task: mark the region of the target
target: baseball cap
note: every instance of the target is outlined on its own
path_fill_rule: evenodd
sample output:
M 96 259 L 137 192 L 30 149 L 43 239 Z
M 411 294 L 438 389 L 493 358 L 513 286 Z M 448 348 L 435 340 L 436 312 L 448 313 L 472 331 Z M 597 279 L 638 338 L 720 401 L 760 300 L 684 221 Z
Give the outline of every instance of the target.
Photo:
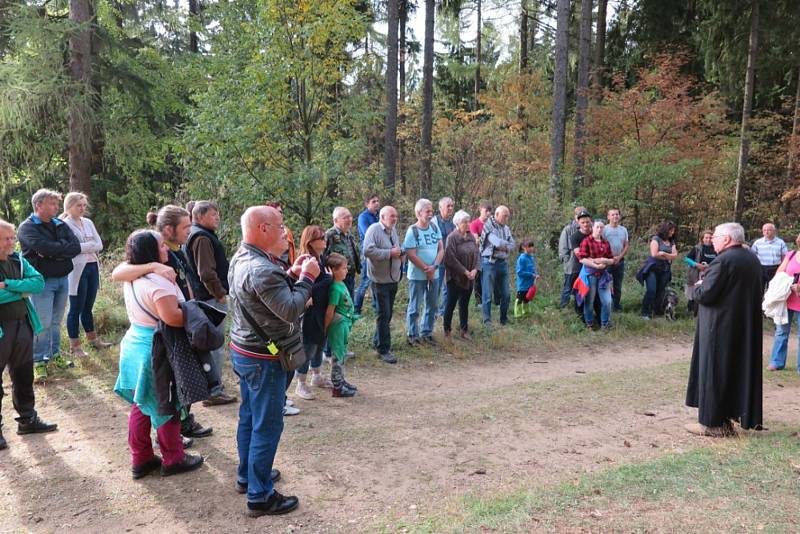
M 589 212 L 585 210 L 582 211 L 580 211 L 576 216 L 576 220 L 579 219 L 586 217 L 592 218 Z

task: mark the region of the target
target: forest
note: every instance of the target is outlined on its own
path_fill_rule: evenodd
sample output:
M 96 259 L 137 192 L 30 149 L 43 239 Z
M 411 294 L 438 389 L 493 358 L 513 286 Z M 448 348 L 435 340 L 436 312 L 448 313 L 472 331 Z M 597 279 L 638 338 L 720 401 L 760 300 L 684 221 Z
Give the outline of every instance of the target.
M 0 0 L 0 217 L 18 223 L 30 212 L 29 195 L 39 187 L 87 192 L 100 233 L 116 247 L 133 228 L 144 226 L 146 211 L 164 204 L 202 198 L 217 200 L 224 216 L 223 235 L 231 243 L 238 239 L 237 218 L 245 206 L 279 200 L 292 226 L 327 222 L 336 204 L 359 209 L 366 193 L 376 191 L 408 220 L 415 198 L 448 196 L 473 213 L 482 197 L 511 206 L 514 228 L 550 240 L 579 202 L 598 214 L 616 205 L 633 235 L 643 235 L 664 217 L 677 221 L 687 246 L 701 229 L 725 220 L 739 220 L 754 236 L 764 221 L 774 220 L 787 235 L 799 227 L 791 211 L 800 194 L 800 2 L 789 0 L 242 0 L 236 2 L 201 0 Z

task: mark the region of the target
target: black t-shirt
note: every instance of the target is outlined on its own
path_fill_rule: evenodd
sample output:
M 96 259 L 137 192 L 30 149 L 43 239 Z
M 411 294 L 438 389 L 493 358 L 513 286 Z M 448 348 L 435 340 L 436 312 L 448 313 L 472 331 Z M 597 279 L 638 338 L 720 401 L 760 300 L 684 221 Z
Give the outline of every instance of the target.
M 579 230 L 573 234 L 571 240 L 570 245 L 570 249 L 574 251 L 577 247 L 578 249 L 583 240 L 591 234 L 584 234 Z
M 302 325 L 303 341 L 306 344 L 323 344 L 325 337 L 324 320 L 328 305 L 328 294 L 330 286 L 333 281 L 332 277 L 323 270 L 314 282 L 311 295 L 312 301 L 312 306 L 308 308 L 305 312 Z
M 12 320 L 25 318 L 27 315 L 27 308 L 23 299 L 0 305 L 0 320 Z M 4 281 L 8 279 L 14 279 L 18 280 L 22 278 L 20 270 L 21 270 L 20 263 L 5 259 L 7 260 L 0 260 L 0 281 Z
M 687 257 L 699 263 L 704 263 L 709 264 L 716 258 L 717 254 L 712 245 L 701 244 L 700 246 L 701 250 L 698 258 L 698 246 L 693 247 L 689 253 Z
M 181 249 L 175 250 L 170 249 L 168 252 L 168 260 L 166 264 L 174 269 L 177 274 L 176 278 L 176 282 L 186 300 L 192 299 L 188 277 L 192 271 L 189 266 L 188 259 Z

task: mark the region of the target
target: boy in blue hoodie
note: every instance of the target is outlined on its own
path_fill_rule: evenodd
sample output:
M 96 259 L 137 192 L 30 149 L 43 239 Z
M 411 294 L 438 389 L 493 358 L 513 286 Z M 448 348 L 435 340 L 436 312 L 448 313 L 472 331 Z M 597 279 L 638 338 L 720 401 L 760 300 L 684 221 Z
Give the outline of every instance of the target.
M 531 306 L 531 302 L 536 291 L 536 282 L 539 277 L 537 273 L 536 263 L 534 254 L 535 250 L 534 241 L 531 239 L 526 239 L 521 241 L 519 248 L 520 253 L 516 265 L 516 285 L 517 297 L 514 306 L 514 316 L 519 318 L 532 313 Z

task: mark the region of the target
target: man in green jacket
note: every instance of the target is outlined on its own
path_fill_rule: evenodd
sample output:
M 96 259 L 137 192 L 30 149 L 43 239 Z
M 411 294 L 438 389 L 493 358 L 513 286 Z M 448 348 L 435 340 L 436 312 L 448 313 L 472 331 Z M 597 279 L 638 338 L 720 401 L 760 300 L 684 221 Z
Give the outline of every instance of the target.
M 16 237 L 15 226 L 0 219 L 0 404 L 3 396 L 2 377 L 3 370 L 8 367 L 10 377 L 13 384 L 12 402 L 19 415 L 17 434 L 49 432 L 57 430 L 57 424 L 47 424 L 39 418 L 34 408 L 35 402 L 33 386 L 33 334 L 41 330 L 39 318 L 28 297 L 32 294 L 41 292 L 44 287 L 44 277 L 18 253 L 14 252 Z M 0 450 L 7 448 L 7 443 L 2 434 L 1 415 L 0 417 Z

